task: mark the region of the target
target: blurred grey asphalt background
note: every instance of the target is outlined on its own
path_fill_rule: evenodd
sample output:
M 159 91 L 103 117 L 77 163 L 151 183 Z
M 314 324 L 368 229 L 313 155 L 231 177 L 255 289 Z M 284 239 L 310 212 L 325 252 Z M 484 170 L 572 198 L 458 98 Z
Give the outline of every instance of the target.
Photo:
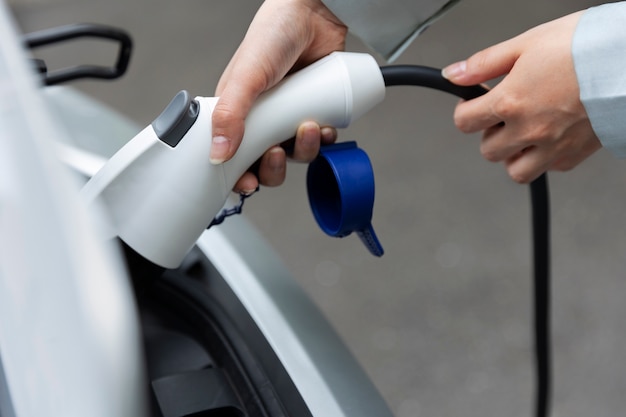
M 334 324 L 398 416 L 531 416 L 534 386 L 531 341 L 531 288 L 528 189 L 509 180 L 501 166 L 485 162 L 478 153 L 479 136 L 457 133 L 450 118 L 457 99 L 424 89 L 394 88 L 380 107 L 339 135 L 342 140 L 355 140 L 370 154 L 376 174 L 377 194 L 373 223 L 387 253 L 380 259 L 373 259 L 354 236 L 339 240 L 323 236 L 309 211 L 304 182 L 306 165 L 290 164 L 287 184 L 277 189 L 264 189 L 245 206 L 245 211 L 272 244 L 298 280 Z M 626 164 L 601 151 L 571 173 L 551 175 L 553 228 L 555 416 L 620 416 L 626 408 L 626 233 Z M 15 0 L 11 2 L 24 32 L 80 21 L 109 23 L 129 30 L 136 41 L 130 71 L 124 79 L 113 83 L 85 81 L 73 85 L 106 102 L 142 125 L 149 123 L 181 88 L 198 95 L 212 95 L 220 74 L 239 43 L 260 2 L 248 0 L 111 0 L 107 1 L 49 0 Z M 538 24 L 597 3 L 583 0 L 527 1 L 464 0 L 413 43 L 398 62 L 441 67 Z M 349 39 L 348 50 L 368 51 L 358 40 Z M 66 65 L 73 54 L 64 50 L 53 53 Z

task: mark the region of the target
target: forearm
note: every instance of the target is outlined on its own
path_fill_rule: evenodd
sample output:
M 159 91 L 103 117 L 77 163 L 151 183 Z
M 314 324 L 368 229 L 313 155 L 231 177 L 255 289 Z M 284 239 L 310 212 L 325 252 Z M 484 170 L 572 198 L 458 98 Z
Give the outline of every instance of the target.
M 342 21 L 349 27 L 350 31 L 386 59 L 390 61 L 394 60 L 406 47 L 414 39 L 435 20 L 460 0 L 322 0 L 325 5 Z
M 575 68 L 580 90 L 580 97 L 590 119 L 593 129 L 604 147 L 608 149 L 616 156 L 622 158 L 626 157 L 626 77 L 624 69 L 626 64 L 626 1 L 604 5 L 587 10 L 580 19 L 575 32 L 572 47 Z

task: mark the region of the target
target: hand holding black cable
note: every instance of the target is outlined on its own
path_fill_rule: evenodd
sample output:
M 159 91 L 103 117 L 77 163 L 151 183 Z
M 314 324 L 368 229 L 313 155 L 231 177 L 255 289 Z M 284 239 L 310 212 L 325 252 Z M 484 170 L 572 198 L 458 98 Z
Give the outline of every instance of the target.
M 532 219 L 534 274 L 534 315 L 536 374 L 537 388 L 536 392 L 535 417 L 547 417 L 549 412 L 551 392 L 550 313 L 550 246 L 549 197 L 547 176 L 545 173 L 530 184 Z M 426 87 L 450 93 L 466 100 L 470 100 L 487 93 L 488 89 L 480 85 L 470 86 L 460 86 L 452 83 L 441 75 L 441 70 L 429 67 L 410 65 L 394 65 L 381 68 L 386 87 L 405 85 Z

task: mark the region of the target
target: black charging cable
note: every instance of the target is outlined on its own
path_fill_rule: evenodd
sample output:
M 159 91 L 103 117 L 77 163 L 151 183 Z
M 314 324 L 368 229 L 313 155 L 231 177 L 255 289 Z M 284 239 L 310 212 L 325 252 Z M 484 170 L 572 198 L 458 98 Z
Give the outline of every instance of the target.
M 534 291 L 534 324 L 536 375 L 536 390 L 535 417 L 547 417 L 549 413 L 551 393 L 550 304 L 550 218 L 549 197 L 547 175 L 544 174 L 530 184 L 532 220 Z M 446 92 L 467 100 L 475 98 L 487 93 L 488 89 L 480 85 L 468 86 L 460 86 L 452 83 L 443 77 L 440 69 L 413 65 L 393 65 L 380 68 L 386 86 L 418 86 L 430 88 Z

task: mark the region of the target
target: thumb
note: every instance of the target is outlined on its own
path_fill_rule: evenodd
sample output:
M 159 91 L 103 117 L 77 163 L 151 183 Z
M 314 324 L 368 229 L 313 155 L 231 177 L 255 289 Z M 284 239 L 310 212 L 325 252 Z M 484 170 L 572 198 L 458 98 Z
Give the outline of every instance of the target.
M 461 85 L 471 85 L 483 83 L 503 75 L 508 74 L 519 57 L 519 53 L 511 40 L 493 46 L 476 53 L 466 60 L 457 62 L 445 67 L 442 71 L 443 77 L 456 84 Z
M 212 141 L 210 153 L 210 162 L 214 164 L 219 164 L 231 158 L 239 146 L 243 137 L 245 125 L 245 118 L 251 106 L 244 98 L 238 98 L 237 94 L 228 94 L 228 90 L 224 90 L 224 95 L 220 96 L 216 104 L 212 114 Z
M 237 65 L 237 69 L 228 68 L 218 85 L 217 93 L 219 97 L 212 114 L 212 141 L 210 153 L 210 161 L 214 164 L 219 164 L 231 158 L 238 148 L 243 138 L 245 126 L 245 119 L 258 96 L 265 90 L 268 84 L 263 73 L 248 71 L 247 67 L 241 68 Z

